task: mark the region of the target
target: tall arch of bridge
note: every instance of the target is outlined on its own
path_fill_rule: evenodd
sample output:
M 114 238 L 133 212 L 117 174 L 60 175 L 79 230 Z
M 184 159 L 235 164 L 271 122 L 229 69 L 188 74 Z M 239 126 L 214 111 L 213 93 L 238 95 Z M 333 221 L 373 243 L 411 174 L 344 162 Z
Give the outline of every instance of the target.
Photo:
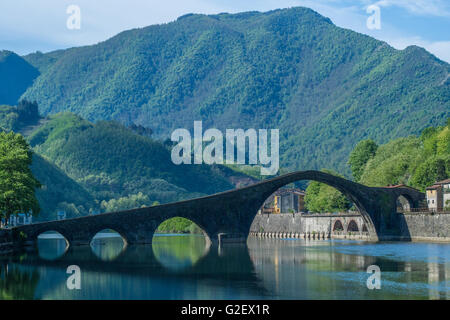
M 298 171 L 260 182 L 253 185 L 216 194 L 199 198 L 156 206 L 125 211 L 101 214 L 58 221 L 52 221 L 17 227 L 12 229 L 13 235 L 16 239 L 29 244 L 33 243 L 39 234 L 49 230 L 56 230 L 65 236 L 70 245 L 88 245 L 97 231 L 109 228 L 115 230 L 124 238 L 127 244 L 150 243 L 157 228 L 164 221 L 173 217 L 183 217 L 192 221 L 204 230 L 205 235 L 210 241 L 216 242 L 219 233 L 238 234 L 246 238 L 249 232 L 250 227 L 257 212 L 266 199 L 278 189 L 293 182 L 304 180 L 312 180 L 327 184 L 337 189 L 353 202 L 361 214 L 368 230 L 370 239 L 374 240 L 393 239 L 397 237 L 408 238 L 408 232 L 401 229 L 397 212 L 397 198 L 402 196 L 408 199 L 411 208 L 417 207 L 424 198 L 424 194 L 412 188 L 380 188 L 368 187 L 349 180 L 319 171 Z

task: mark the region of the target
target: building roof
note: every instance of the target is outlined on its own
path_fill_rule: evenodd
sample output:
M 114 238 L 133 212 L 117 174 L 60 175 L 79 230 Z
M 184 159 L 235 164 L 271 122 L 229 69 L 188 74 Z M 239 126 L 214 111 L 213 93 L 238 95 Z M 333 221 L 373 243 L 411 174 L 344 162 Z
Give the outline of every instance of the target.
M 431 186 L 427 187 L 426 190 L 434 190 L 439 188 L 443 186 L 442 185 L 446 184 L 450 184 L 450 179 L 446 179 L 444 180 L 443 180 L 436 182 Z
M 397 185 L 389 185 L 384 188 L 406 188 L 414 190 L 419 191 L 418 189 L 408 186 L 404 184 L 401 184 Z
M 434 183 L 434 185 L 450 184 L 450 179 L 444 179 L 446 180 L 442 180 Z

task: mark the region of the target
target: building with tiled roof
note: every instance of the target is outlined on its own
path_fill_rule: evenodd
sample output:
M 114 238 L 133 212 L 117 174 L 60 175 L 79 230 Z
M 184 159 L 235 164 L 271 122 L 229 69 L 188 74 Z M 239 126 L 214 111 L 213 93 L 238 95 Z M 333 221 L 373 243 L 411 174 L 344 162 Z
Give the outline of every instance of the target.
M 426 193 L 428 208 L 432 210 L 439 211 L 443 210 L 445 208 L 450 208 L 450 179 L 446 179 L 434 183 L 433 185 L 426 188 Z

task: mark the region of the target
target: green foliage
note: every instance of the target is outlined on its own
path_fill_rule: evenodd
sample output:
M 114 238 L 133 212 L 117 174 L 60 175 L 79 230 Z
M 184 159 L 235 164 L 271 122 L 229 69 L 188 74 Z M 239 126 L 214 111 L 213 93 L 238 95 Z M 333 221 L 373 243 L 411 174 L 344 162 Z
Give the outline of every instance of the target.
M 151 201 L 148 196 L 144 195 L 141 191 L 137 194 L 133 194 L 126 197 L 122 197 L 118 199 L 112 199 L 108 201 L 103 200 L 101 203 L 101 207 L 104 212 L 124 211 L 125 210 L 143 207 L 147 207 L 157 203 Z
M 447 158 L 441 157 L 431 156 L 418 166 L 411 178 L 410 184 L 424 191 L 427 186 L 431 186 L 434 182 L 443 180 L 450 176 L 450 156 L 445 157 Z
M 202 232 L 200 228 L 190 220 L 180 217 L 176 217 L 167 220 L 162 223 L 161 224 L 158 228 L 156 232 L 161 233 L 182 233 L 201 234 Z
M 19 122 L 19 116 L 15 107 L 4 105 L 0 105 L 0 131 L 10 131 L 14 129 L 18 126 Z
M 152 200 L 149 204 L 154 201 L 167 202 L 179 200 L 217 192 L 233 188 L 226 178 L 216 173 L 212 167 L 204 165 L 182 165 L 178 166 L 172 163 L 169 150 L 159 142 L 153 140 L 148 137 L 138 135 L 129 129 L 117 123 L 103 121 L 93 124 L 69 113 L 65 113 L 54 116 L 46 123 L 30 135 L 29 139 L 35 150 L 50 159 L 70 177 L 79 183 L 91 193 L 96 199 L 108 201 L 142 193 Z
M 40 118 L 38 110 L 38 106 L 36 102 L 30 102 L 26 100 L 21 100 L 16 107 L 4 105 L 0 105 L 0 131 L 16 131 L 22 127 L 26 125 L 33 124 L 39 121 Z
M 48 54 L 36 53 L 24 58 L 42 72 L 22 97 L 38 102 L 44 114 L 72 111 L 90 120 L 114 119 L 126 124 L 137 123 L 152 128 L 155 137 L 166 139 L 175 128 L 191 128 L 193 121 L 202 119 L 209 126 L 221 129 L 232 128 L 280 128 L 281 166 L 291 169 L 317 169 L 327 167 L 348 174 L 347 159 L 352 147 L 359 141 L 370 137 L 379 144 L 395 138 L 419 133 L 424 127 L 442 125 L 449 115 L 448 103 L 450 96 L 449 65 L 420 48 L 413 46 L 397 51 L 385 43 L 355 32 L 334 26 L 330 20 L 306 8 L 291 8 L 263 13 L 204 15 L 189 15 L 171 23 L 127 31 L 96 45 L 57 51 Z
M 33 175 L 30 168 L 32 161 L 32 153 L 28 144 L 24 138 L 20 134 L 0 132 L 0 217 L 8 220 L 11 215 L 21 213 L 31 213 L 35 215 L 40 212 L 40 207 L 34 191 L 41 186 L 39 182 Z
M 401 138 L 391 141 L 379 147 L 374 157 L 370 159 L 364 169 L 360 182 L 370 186 L 386 186 L 390 184 L 406 184 L 424 191 L 426 187 L 439 180 L 447 179 L 450 175 L 450 134 L 449 125 L 442 127 L 431 127 L 427 128 L 421 133 L 420 138 L 415 137 Z
M 31 168 L 33 173 L 37 179 L 41 182 L 42 186 L 36 193 L 38 199 L 42 210 L 37 220 L 52 220 L 56 219 L 56 212 L 60 210 L 65 210 L 68 218 L 70 218 L 88 214 L 91 208 L 97 209 L 98 206 L 92 195 L 84 188 L 68 176 L 52 163 L 35 153 L 33 156 L 33 160 Z
M 378 146 L 372 139 L 366 139 L 368 140 L 363 140 L 359 142 L 350 154 L 348 163 L 350 166 L 352 174 L 356 181 L 359 181 L 364 170 L 366 164 L 369 160 L 375 156 Z
M 32 102 L 25 100 L 21 100 L 17 105 L 17 112 L 19 117 L 19 121 L 24 124 L 35 123 L 40 117 L 38 109 L 38 106 L 36 102 Z
M 340 192 L 334 188 L 326 184 L 315 181 L 311 181 L 306 189 L 305 202 L 306 208 L 311 212 L 321 213 L 326 212 L 340 212 L 347 211 L 351 206 L 351 202 Z M 341 176 L 329 170 L 321 170 L 334 175 Z

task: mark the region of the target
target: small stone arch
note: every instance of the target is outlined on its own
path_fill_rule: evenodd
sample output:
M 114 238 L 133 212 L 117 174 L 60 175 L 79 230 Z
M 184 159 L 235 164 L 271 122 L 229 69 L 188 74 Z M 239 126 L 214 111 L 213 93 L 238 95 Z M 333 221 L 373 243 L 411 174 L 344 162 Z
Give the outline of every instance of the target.
M 344 231 L 344 228 L 342 223 L 341 220 L 336 220 L 333 225 L 333 231 Z
M 414 203 L 410 196 L 406 194 L 402 194 L 397 197 L 396 202 L 397 212 L 405 212 L 409 211 L 414 207 Z
M 355 220 L 351 220 L 348 224 L 347 228 L 347 232 L 358 232 L 359 230 L 358 226 Z
M 63 237 L 65 241 L 67 246 L 70 246 L 70 239 L 65 233 L 58 229 L 54 228 L 55 229 L 45 229 L 39 230 L 36 232 L 35 232 L 33 236 L 28 239 L 28 235 L 27 233 L 25 236 L 27 239 L 28 240 L 32 240 L 37 241 L 43 237 L 44 235 L 53 233 L 58 234 Z
M 163 219 L 157 223 L 155 228 L 151 236 L 153 238 L 157 233 L 158 235 L 158 230 L 161 225 L 166 222 L 173 219 L 182 218 L 189 221 L 194 224 L 197 228 L 194 229 L 198 229 L 195 231 L 199 231 L 204 238 L 207 246 L 208 246 L 208 248 L 211 243 L 211 238 L 207 231 L 208 230 L 201 225 L 203 224 L 198 223 L 196 219 L 188 215 L 176 215 L 178 216 L 174 216 Z
M 48 261 L 56 260 L 64 256 L 67 252 L 69 248 L 70 244 L 68 239 L 63 234 L 58 231 L 54 230 L 48 230 L 46 231 L 40 232 L 36 235 L 36 239 L 34 244 L 37 250 L 39 257 L 45 260 L 50 260 Z
M 96 236 L 101 233 L 108 230 L 109 231 L 119 234 L 123 241 L 124 248 L 128 243 L 128 240 L 124 233 L 117 229 L 112 227 L 103 227 L 99 228 L 94 232 L 92 232 L 90 237 L 89 238 L 89 242 L 90 246 L 93 242 L 93 241 L 97 239 Z
M 368 232 L 368 231 L 367 227 L 365 223 L 363 223 L 362 230 L 362 232 Z
M 97 258 L 103 261 L 112 261 L 116 259 L 123 254 L 128 244 L 127 240 L 124 235 L 120 233 L 114 229 L 110 228 L 103 228 L 92 236 L 90 242 L 90 246 L 92 251 Z M 119 241 L 120 238 L 121 244 Z

